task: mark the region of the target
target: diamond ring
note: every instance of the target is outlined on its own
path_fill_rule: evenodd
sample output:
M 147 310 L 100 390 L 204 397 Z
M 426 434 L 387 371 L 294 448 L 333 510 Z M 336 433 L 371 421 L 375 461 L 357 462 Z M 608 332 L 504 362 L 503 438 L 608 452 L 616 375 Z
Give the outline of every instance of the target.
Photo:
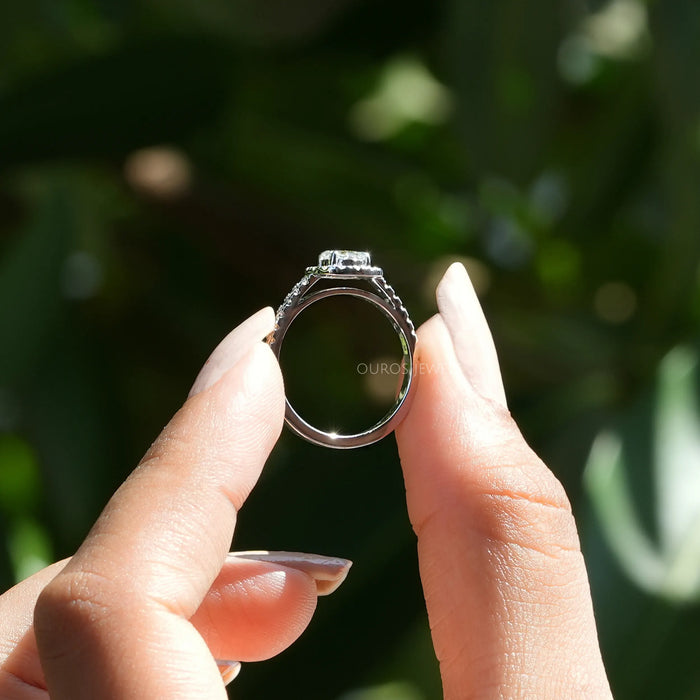
M 293 287 L 277 311 L 275 329 L 266 339 L 278 358 L 285 335 L 296 316 L 313 303 L 332 296 L 348 296 L 357 298 L 372 304 L 388 318 L 399 338 L 403 355 L 401 363 L 402 384 L 392 407 L 376 424 L 361 432 L 353 434 L 343 434 L 322 431 L 305 421 L 296 411 L 286 398 L 285 422 L 295 434 L 315 444 L 335 448 L 353 448 L 371 444 L 381 439 L 394 429 L 403 418 L 408 407 L 413 377 L 413 365 L 416 336 L 414 327 L 403 304 L 393 289 L 384 279 L 382 269 L 373 265 L 369 253 L 344 250 L 328 250 L 320 254 L 317 266 L 307 267 L 304 277 Z M 313 286 L 322 281 L 323 285 L 315 290 Z M 365 285 L 356 287 L 353 282 Z

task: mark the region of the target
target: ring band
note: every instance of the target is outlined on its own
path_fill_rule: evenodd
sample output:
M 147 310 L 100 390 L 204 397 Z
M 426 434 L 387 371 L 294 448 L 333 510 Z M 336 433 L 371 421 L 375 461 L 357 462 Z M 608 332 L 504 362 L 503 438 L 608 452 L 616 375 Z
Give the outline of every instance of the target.
M 414 327 L 403 304 L 393 289 L 384 279 L 382 269 L 372 265 L 369 253 L 343 250 L 329 250 L 320 254 L 317 266 L 307 267 L 305 275 L 291 290 L 277 311 L 275 329 L 266 339 L 278 359 L 284 337 L 294 319 L 306 308 L 323 299 L 334 296 L 350 296 L 370 303 L 382 312 L 391 323 L 400 340 L 403 355 L 401 365 L 403 380 L 401 388 L 391 409 L 373 426 L 359 433 L 345 434 L 323 431 L 306 422 L 286 399 L 285 422 L 294 433 L 314 444 L 340 449 L 361 447 L 376 442 L 392 431 L 403 418 L 408 408 L 413 380 L 413 367 L 416 336 Z M 312 292 L 313 287 L 322 280 L 330 285 Z M 351 284 L 354 279 L 365 283 L 369 289 Z

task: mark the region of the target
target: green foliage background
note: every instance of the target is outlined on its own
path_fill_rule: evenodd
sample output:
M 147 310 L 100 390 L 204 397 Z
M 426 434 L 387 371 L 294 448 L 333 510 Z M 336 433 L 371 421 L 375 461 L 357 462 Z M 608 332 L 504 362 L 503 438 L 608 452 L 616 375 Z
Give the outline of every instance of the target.
M 608 672 L 617 698 L 699 698 L 700 462 L 696 359 L 700 305 L 700 4 L 693 0 L 495 0 L 384 0 L 63 0 L 28 0 L 0 5 L 0 580 L 4 588 L 49 560 L 71 554 L 108 498 L 181 402 L 207 353 L 228 330 L 263 305 L 276 305 L 323 248 L 370 249 L 418 323 L 436 311 L 430 290 L 450 259 L 465 259 L 479 290 L 496 338 L 513 412 L 529 440 L 567 487 L 582 533 Z M 328 452 L 284 434 L 241 518 L 236 547 L 306 550 L 351 557 L 356 563 L 340 593 L 322 602 L 310 628 L 296 645 L 271 662 L 248 664 L 234 686 L 241 697 L 290 697 L 414 700 L 440 697 L 395 446 L 391 439 L 360 451 Z M 371 361 L 372 344 L 337 322 L 331 334 L 310 325 L 298 338 L 297 362 L 321 336 L 327 363 L 324 378 L 339 406 L 349 396 L 360 416 L 369 400 L 353 395 L 357 375 L 332 375 L 349 350 Z

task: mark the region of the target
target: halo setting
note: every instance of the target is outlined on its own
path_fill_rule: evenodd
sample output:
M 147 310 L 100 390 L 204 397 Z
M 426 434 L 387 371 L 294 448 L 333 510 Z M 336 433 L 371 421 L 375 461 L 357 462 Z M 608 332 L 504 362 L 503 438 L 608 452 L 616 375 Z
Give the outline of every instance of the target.
M 310 305 L 330 296 L 349 296 L 361 299 L 373 305 L 387 317 L 397 334 L 401 343 L 403 358 L 401 363 L 403 380 L 395 401 L 388 413 L 373 426 L 359 433 L 347 435 L 319 430 L 305 421 L 286 399 L 285 420 L 290 429 L 301 437 L 315 444 L 335 448 L 356 448 L 376 442 L 393 430 L 404 416 L 408 406 L 412 386 L 414 353 L 416 338 L 414 327 L 402 302 L 392 287 L 384 280 L 382 268 L 373 266 L 369 252 L 345 250 L 326 250 L 319 255 L 318 266 L 306 267 L 306 274 L 290 291 L 277 311 L 275 329 L 266 339 L 278 358 L 284 337 L 295 317 Z M 315 291 L 311 290 L 318 281 L 331 279 L 338 281 Z M 351 280 L 361 281 L 364 286 L 352 286 Z

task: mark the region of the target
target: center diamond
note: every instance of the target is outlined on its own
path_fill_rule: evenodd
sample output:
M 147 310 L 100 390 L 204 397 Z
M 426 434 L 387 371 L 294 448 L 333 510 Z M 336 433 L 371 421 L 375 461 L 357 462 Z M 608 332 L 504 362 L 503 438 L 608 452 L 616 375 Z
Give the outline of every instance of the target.
M 344 267 L 348 266 L 357 267 L 367 267 L 371 266 L 371 258 L 369 252 L 345 250 L 325 250 L 319 256 L 319 266 L 326 267 Z

